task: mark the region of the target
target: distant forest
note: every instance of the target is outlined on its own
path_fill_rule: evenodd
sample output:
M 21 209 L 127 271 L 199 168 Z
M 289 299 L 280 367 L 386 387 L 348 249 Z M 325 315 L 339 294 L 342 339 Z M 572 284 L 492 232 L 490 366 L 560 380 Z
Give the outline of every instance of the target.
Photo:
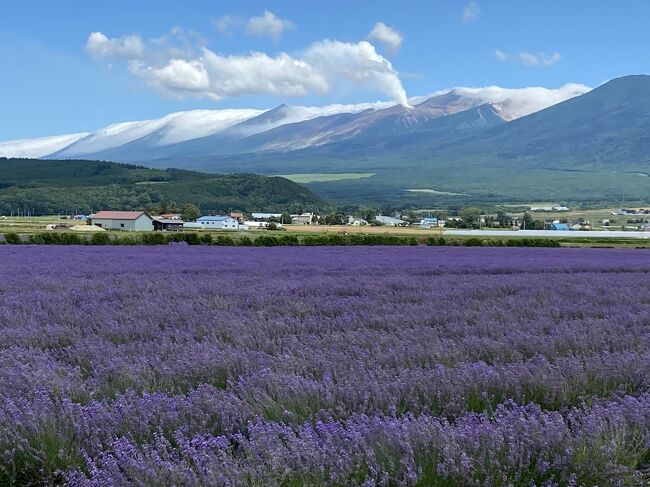
M 328 207 L 327 203 L 308 189 L 284 178 L 244 174 L 218 175 L 172 169 L 163 170 L 101 161 L 13 159 L 0 158 L 0 214 L 8 215 L 19 210 L 29 210 L 32 214 L 87 213 L 101 209 L 126 210 L 145 209 L 150 206 L 171 207 L 194 203 L 203 213 L 237 210 L 246 211 L 286 211 L 291 212 L 322 211 Z

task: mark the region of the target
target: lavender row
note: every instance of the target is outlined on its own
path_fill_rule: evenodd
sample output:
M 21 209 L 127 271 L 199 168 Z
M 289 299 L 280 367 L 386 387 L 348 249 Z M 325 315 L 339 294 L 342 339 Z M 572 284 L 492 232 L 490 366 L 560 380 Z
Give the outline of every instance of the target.
M 569 411 L 566 415 L 544 412 L 536 404 L 522 407 L 512 403 L 502 404 L 491 418 L 483 414 L 466 414 L 453 423 L 430 416 L 356 416 L 345 421 L 322 420 L 293 427 L 280 423 L 259 421 L 248 425 L 245 432 L 226 436 L 203 434 L 189 435 L 181 430 L 167 436 L 161 429 L 149 443 L 141 444 L 124 437 L 118 438 L 95 459 L 85 458 L 87 471 L 67 473 L 69 485 L 84 486 L 128 485 L 202 485 L 229 486 L 252 485 L 459 485 L 468 486 L 513 485 L 645 485 L 650 479 L 650 471 L 641 469 L 648 461 L 650 410 L 650 396 L 643 395 Z

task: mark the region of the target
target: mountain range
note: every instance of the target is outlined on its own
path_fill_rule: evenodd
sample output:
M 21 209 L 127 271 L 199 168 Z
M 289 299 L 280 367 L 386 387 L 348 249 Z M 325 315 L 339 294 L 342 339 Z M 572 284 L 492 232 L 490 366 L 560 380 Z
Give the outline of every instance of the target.
M 461 88 L 411 100 L 411 106 L 376 104 L 314 108 L 281 105 L 271 110 L 230 110 L 182 112 L 151 121 L 117 124 L 93 133 L 48 139 L 0 143 L 0 155 L 52 158 L 88 158 L 125 162 L 135 162 L 158 168 L 173 167 L 214 172 L 256 172 L 264 174 L 313 175 L 310 186 L 319 193 L 336 200 L 379 202 L 403 200 L 421 203 L 443 199 L 473 198 L 477 200 L 613 201 L 646 199 L 650 169 L 650 76 L 636 75 L 617 78 L 591 90 L 581 85 L 566 85 L 559 96 L 540 98 L 536 91 Z M 329 176 L 320 181 L 318 175 L 324 173 Z

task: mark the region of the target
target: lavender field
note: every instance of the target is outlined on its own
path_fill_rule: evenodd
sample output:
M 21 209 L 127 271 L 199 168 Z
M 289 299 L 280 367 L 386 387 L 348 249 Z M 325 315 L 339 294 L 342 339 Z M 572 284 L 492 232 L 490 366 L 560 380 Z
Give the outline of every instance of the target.
M 650 481 L 650 253 L 644 250 L 396 247 L 285 248 L 0 246 L 0 485 L 63 484 L 77 486 L 171 485 L 184 486 L 420 485 L 424 486 L 647 485 Z

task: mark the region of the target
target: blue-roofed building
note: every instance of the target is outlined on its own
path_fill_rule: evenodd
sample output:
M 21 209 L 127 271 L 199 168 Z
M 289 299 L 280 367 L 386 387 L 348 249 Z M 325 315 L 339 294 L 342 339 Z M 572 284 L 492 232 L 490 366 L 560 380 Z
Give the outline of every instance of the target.
M 568 231 L 572 229 L 565 223 L 552 223 L 550 226 L 550 230 L 561 231 Z
M 239 224 L 237 220 L 229 216 L 218 215 L 214 216 L 204 216 L 197 219 L 196 223 L 201 225 L 205 229 L 214 229 L 235 230 L 239 229 Z
M 438 218 L 436 217 L 425 217 L 421 219 L 420 224 L 419 223 L 420 228 L 437 228 L 438 226 Z

